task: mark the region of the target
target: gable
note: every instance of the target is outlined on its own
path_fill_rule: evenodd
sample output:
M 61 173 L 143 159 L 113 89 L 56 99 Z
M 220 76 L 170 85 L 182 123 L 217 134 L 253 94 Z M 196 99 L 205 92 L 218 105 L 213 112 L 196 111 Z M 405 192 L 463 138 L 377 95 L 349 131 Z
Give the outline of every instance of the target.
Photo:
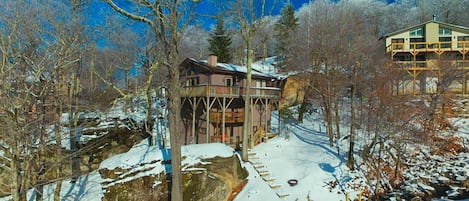
M 428 21 L 430 22 L 423 23 L 394 32 L 384 36 L 387 48 L 393 41 L 398 41 L 399 43 L 418 42 L 416 41 L 425 42 L 438 42 L 442 40 L 457 40 L 458 37 L 469 36 L 469 28 L 461 26 L 445 23 L 434 21 Z

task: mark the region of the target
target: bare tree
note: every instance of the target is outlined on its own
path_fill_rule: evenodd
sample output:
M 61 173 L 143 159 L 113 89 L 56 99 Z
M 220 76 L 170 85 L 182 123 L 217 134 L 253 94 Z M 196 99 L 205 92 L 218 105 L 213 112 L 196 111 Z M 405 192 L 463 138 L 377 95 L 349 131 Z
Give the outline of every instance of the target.
M 191 2 L 179 1 L 178 0 L 170 1 L 159 0 L 155 1 L 132 1 L 133 6 L 141 9 L 135 13 L 124 9 L 120 7 L 112 0 L 105 0 L 115 11 L 135 21 L 142 22 L 147 25 L 154 35 L 156 40 L 158 53 L 154 60 L 150 60 L 150 68 L 145 90 L 148 96 L 152 82 L 154 74 L 160 67 L 166 68 L 169 73 L 169 81 L 167 85 L 169 93 L 169 116 L 171 139 L 171 154 L 172 176 L 171 199 L 177 201 L 183 200 L 182 178 L 181 171 L 181 146 L 179 138 L 180 128 L 178 125 L 180 121 L 180 107 L 181 101 L 180 96 L 181 84 L 179 78 L 179 71 L 178 64 L 180 53 L 181 38 L 185 29 L 192 18 L 193 13 L 192 10 L 196 7 L 198 1 Z M 151 123 L 151 108 L 148 108 L 147 119 Z M 151 96 L 147 98 L 148 106 L 151 106 Z
M 215 1 L 220 9 L 221 12 L 229 13 L 232 17 L 230 20 L 239 27 L 240 35 L 242 40 L 245 59 L 244 64 L 245 62 L 247 70 L 245 87 L 246 85 L 244 101 L 245 99 L 244 113 L 242 149 L 242 160 L 247 161 L 248 159 L 248 155 L 247 151 L 249 146 L 248 138 L 251 126 L 248 120 L 250 116 L 251 108 L 250 110 L 251 102 L 250 90 L 252 79 L 252 65 L 255 55 L 256 44 L 253 43 L 256 37 L 264 27 L 266 24 L 266 16 L 272 13 L 272 11 L 276 2 L 270 2 L 272 7 L 268 6 L 266 0 L 257 1 L 255 0 L 237 0 L 232 2 L 220 1 Z

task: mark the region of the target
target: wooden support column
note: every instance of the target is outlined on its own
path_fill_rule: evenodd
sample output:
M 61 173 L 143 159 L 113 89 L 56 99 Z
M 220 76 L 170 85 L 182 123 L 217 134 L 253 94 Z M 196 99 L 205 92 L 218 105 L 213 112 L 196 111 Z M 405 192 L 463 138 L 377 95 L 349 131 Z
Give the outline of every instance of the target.
M 215 98 L 212 99 L 214 100 L 210 100 L 210 96 L 206 96 L 205 106 L 206 112 L 206 140 L 208 144 L 210 141 L 210 110 L 217 99 Z
M 267 97 L 264 101 L 264 109 L 263 107 L 264 112 L 263 110 L 264 116 L 264 130 L 266 134 L 267 132 L 267 115 L 268 117 L 267 113 L 268 115 L 267 110 L 268 104 L 268 100 Z
M 460 52 L 462 55 L 462 69 L 464 73 L 463 75 L 462 82 L 463 82 L 462 85 L 462 96 L 464 97 L 466 96 L 467 88 L 467 75 L 469 72 L 467 72 L 466 60 L 465 56 L 466 58 L 467 51 L 463 52 L 460 51 Z
M 210 136 L 209 138 L 210 118 L 210 97 L 207 96 L 206 99 L 206 105 L 205 103 L 206 107 L 206 143 L 207 143 L 211 142 L 209 140 Z
M 418 53 L 418 52 L 416 53 L 412 53 L 413 57 L 414 64 L 412 68 L 413 69 L 412 74 L 413 81 L 412 92 L 413 95 L 416 95 L 416 73 L 417 63 L 416 56 Z
M 225 118 L 226 110 L 226 97 L 223 97 L 222 112 L 222 129 L 221 133 L 222 143 L 225 143 L 225 130 L 226 116 Z
M 190 98 L 188 99 L 190 104 L 191 104 L 192 110 L 192 127 L 191 132 L 192 140 L 191 144 L 192 144 L 199 141 L 194 139 L 196 139 L 196 114 L 197 108 L 199 104 L 201 99 L 196 97 L 192 97 L 192 101 Z M 198 134 L 197 137 L 198 139 Z
M 251 145 L 250 143 L 250 148 L 254 147 L 254 143 L 256 139 L 253 139 L 254 134 L 253 131 L 253 114 L 252 109 L 254 104 L 252 98 L 250 101 L 250 107 L 249 111 L 248 111 L 250 115 L 249 116 L 249 120 L 247 121 L 251 122 L 249 124 L 250 126 L 248 128 L 250 136 L 251 141 L 250 139 Z

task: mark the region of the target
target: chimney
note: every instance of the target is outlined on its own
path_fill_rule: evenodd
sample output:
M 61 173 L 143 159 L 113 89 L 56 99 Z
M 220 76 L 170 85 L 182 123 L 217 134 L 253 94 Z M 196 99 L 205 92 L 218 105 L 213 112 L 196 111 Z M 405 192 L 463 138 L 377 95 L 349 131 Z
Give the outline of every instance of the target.
M 212 54 L 213 55 L 209 55 L 207 61 L 209 66 L 212 67 L 216 67 L 217 65 L 217 56 Z
M 431 20 L 436 21 L 436 17 L 437 17 L 434 13 L 433 15 L 433 19 Z

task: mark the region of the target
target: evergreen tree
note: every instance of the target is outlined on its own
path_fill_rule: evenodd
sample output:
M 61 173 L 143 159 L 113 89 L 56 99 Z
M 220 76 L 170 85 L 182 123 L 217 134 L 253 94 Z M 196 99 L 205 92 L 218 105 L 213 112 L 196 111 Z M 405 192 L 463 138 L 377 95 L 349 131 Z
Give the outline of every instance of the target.
M 274 29 L 275 45 L 274 50 L 276 55 L 278 56 L 278 60 L 282 68 L 290 56 L 291 56 L 288 51 L 288 47 L 291 43 L 293 39 L 293 36 L 297 29 L 298 25 L 298 19 L 299 18 L 295 17 L 293 5 L 289 3 L 282 9 L 281 14 L 279 21 L 275 25 Z
M 208 40 L 210 46 L 209 47 L 209 51 L 218 56 L 218 61 L 221 62 L 225 63 L 229 63 L 231 62 L 233 57 L 232 57 L 230 49 L 230 46 L 232 42 L 231 37 L 226 34 L 226 31 L 224 27 L 224 22 L 223 20 L 220 16 L 217 21 L 217 24 L 215 30 L 210 34 L 210 38 Z

